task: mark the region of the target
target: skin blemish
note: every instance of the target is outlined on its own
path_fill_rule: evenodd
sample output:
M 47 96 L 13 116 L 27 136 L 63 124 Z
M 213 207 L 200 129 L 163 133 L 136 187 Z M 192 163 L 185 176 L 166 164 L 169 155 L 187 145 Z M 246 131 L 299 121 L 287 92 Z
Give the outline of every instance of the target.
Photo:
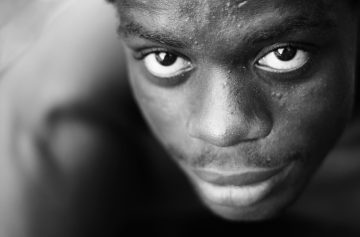
M 238 3 L 237 8 L 240 8 L 247 4 L 248 1 L 243 1 L 245 2 Z
M 277 99 L 282 99 L 283 95 L 279 92 L 273 92 L 272 91 L 271 96 L 276 98 Z

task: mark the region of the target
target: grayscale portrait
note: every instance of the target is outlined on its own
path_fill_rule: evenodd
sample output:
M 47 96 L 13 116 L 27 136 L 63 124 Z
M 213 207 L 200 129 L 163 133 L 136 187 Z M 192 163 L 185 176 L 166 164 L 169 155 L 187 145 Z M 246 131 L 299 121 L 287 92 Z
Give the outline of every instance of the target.
M 85 236 L 225 236 L 229 235 L 360 236 L 360 109 L 358 63 L 359 2 L 350 0 L 37 0 L 0 0 L 0 237 Z

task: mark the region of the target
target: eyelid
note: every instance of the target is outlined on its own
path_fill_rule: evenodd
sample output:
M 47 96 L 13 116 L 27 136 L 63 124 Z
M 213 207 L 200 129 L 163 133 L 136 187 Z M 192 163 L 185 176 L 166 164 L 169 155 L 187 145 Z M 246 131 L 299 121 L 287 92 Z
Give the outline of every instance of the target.
M 182 54 L 175 51 L 160 47 L 150 47 L 152 48 L 147 48 L 134 51 L 133 53 L 133 57 L 137 60 L 142 60 L 147 56 L 150 54 L 155 53 L 164 52 L 173 54 L 186 60 L 190 62 L 192 61 L 187 57 Z
M 164 47 L 148 46 L 150 47 L 144 47 L 137 49 L 131 48 L 129 47 L 132 52 L 132 55 L 134 59 L 142 63 L 144 69 L 144 73 L 146 74 L 150 81 L 154 83 L 163 87 L 173 87 L 183 83 L 187 80 L 190 74 L 193 73 L 196 68 L 191 60 L 187 57 L 182 54 L 174 50 L 168 49 Z M 153 74 L 146 68 L 144 59 L 149 56 L 156 53 L 162 53 L 160 52 L 170 53 L 187 62 L 189 66 L 186 70 L 181 71 L 180 75 L 176 75 L 168 77 L 159 77 Z
M 169 50 L 162 48 L 146 48 L 148 49 L 135 50 L 133 51 L 133 55 L 135 59 L 140 60 L 144 59 L 147 56 L 152 53 L 163 52 L 169 52 Z
M 255 59 L 252 63 L 251 67 L 254 66 L 254 73 L 263 79 L 268 82 L 285 83 L 297 83 L 311 77 L 311 74 L 315 72 L 316 66 L 319 61 L 321 56 L 321 52 L 323 49 L 322 45 L 304 43 L 292 42 L 287 43 L 280 43 L 272 45 L 268 47 L 263 48 L 257 55 Z M 285 47 L 293 47 L 307 52 L 310 56 L 309 60 L 301 67 L 295 70 L 280 73 L 271 71 L 263 70 L 259 68 L 259 64 L 257 62 L 264 57 L 278 49 Z
M 316 50 L 316 47 L 312 44 L 305 43 L 291 42 L 288 42 L 284 43 L 280 43 L 272 45 L 261 50 L 257 55 L 254 60 L 253 64 L 256 65 L 258 61 L 264 57 L 268 54 L 280 48 L 291 47 L 292 47 L 303 50 L 312 54 L 314 54 Z

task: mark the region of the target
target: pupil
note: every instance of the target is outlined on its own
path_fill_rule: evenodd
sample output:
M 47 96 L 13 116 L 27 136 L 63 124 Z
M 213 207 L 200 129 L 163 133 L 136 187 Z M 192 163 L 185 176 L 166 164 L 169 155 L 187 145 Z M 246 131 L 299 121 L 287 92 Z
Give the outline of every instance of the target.
M 283 47 L 285 48 L 280 48 L 275 51 L 275 54 L 278 59 L 282 61 L 288 61 L 293 60 L 297 53 L 297 49 L 290 47 Z
M 163 66 L 168 66 L 172 65 L 176 62 L 177 58 L 177 56 L 173 54 L 165 52 L 159 52 L 161 53 L 156 53 L 156 60 Z

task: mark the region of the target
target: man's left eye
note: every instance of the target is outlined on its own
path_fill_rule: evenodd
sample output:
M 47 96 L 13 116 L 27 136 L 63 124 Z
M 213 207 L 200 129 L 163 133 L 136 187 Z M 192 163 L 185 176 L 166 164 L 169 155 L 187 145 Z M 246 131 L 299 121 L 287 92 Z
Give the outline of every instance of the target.
M 157 52 L 151 53 L 144 57 L 144 63 L 147 70 L 153 75 L 160 78 L 169 78 L 177 76 L 182 74 L 192 69 L 192 65 L 190 61 L 180 56 L 164 51 Z
M 310 53 L 304 50 L 295 47 L 289 46 L 281 47 L 274 50 L 270 52 L 263 57 L 257 61 L 257 67 L 263 70 L 271 72 L 280 73 L 284 73 L 294 71 L 301 68 L 307 63 L 310 58 Z

